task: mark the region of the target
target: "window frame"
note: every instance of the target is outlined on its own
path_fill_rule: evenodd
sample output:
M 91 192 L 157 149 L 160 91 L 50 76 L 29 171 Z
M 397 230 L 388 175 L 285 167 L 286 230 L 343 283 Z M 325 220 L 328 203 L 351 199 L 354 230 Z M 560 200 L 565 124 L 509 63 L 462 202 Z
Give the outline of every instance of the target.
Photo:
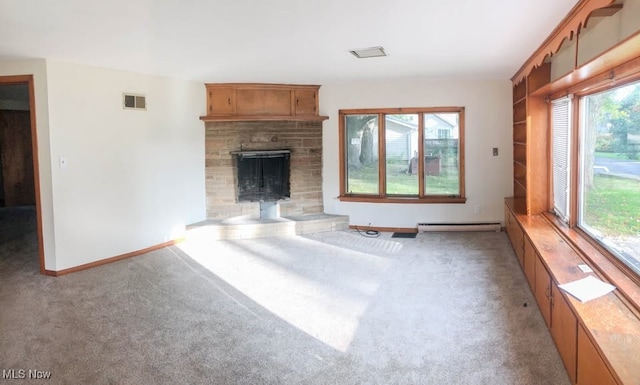
M 444 203 L 461 204 L 466 202 L 465 191 L 465 142 L 464 138 L 465 118 L 465 107 L 426 107 L 422 108 L 381 108 L 359 109 L 339 109 L 339 146 L 340 190 L 339 201 L 382 203 L 404 203 L 415 204 Z M 436 114 L 439 113 L 458 113 L 459 117 L 458 134 L 458 144 L 459 174 L 458 179 L 459 195 L 425 195 L 424 162 L 418 162 L 418 195 L 398 195 L 386 193 L 386 160 L 385 115 L 418 114 L 418 159 L 424 159 L 424 114 Z M 346 192 L 347 184 L 348 170 L 346 149 L 347 145 L 346 118 L 350 115 L 378 115 L 378 194 L 366 194 L 350 193 Z
M 569 159 L 571 170 L 570 174 L 569 217 L 568 223 L 564 223 L 556 218 L 552 218 L 554 205 L 553 198 L 553 191 L 550 191 L 549 208 L 548 217 L 563 234 L 579 249 L 590 248 L 591 253 L 582 253 L 593 263 L 613 282 L 619 286 L 624 280 L 618 272 L 636 285 L 636 289 L 630 288 L 625 284 L 621 285 L 634 292 L 640 284 L 640 274 L 625 263 L 613 252 L 597 239 L 579 226 L 580 196 L 581 192 L 580 179 L 581 161 L 583 149 L 581 131 L 583 107 L 583 98 L 618 88 L 640 81 L 640 72 L 632 70 L 630 74 L 624 74 L 625 64 L 611 70 L 613 74 L 619 67 L 623 72 L 614 83 L 609 80 L 603 81 L 597 76 L 586 80 L 576 85 L 549 95 L 549 100 L 554 100 L 564 96 L 573 95 L 570 128 L 572 132 L 570 145 L 571 149 Z M 553 132 L 550 123 L 548 133 L 551 143 Z M 549 157 L 549 170 L 553 168 L 553 159 Z M 549 177 L 550 186 L 554 183 L 550 172 Z M 551 103 L 549 103 L 549 116 L 551 116 Z M 640 307 L 640 303 L 632 299 L 631 302 L 636 303 Z

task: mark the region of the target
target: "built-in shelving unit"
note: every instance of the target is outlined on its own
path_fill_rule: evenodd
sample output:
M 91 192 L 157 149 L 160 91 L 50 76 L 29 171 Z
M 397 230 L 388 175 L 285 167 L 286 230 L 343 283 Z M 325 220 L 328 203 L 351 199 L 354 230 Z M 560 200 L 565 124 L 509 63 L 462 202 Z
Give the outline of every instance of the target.
M 548 189 L 547 164 L 548 160 L 547 139 L 547 104 L 540 96 L 531 95 L 538 89 L 550 82 L 550 64 L 546 63 L 536 68 L 525 78 L 513 87 L 513 158 L 514 162 L 513 170 L 514 197 L 525 201 L 524 209 L 526 214 L 536 214 L 548 209 Z

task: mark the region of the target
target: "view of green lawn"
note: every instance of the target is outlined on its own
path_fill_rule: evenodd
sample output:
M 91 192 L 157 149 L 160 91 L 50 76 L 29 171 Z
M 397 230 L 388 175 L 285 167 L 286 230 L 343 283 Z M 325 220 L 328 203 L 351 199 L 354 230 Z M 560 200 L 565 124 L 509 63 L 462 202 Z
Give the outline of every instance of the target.
M 625 153 L 604 152 L 595 152 L 595 157 L 598 158 L 605 158 L 618 159 L 627 160 L 629 159 L 627 154 Z
M 418 195 L 418 174 L 407 174 L 407 164 L 395 163 L 389 163 L 386 165 L 387 177 L 387 194 L 402 195 Z M 364 194 L 378 194 L 378 169 L 377 164 L 373 164 L 356 169 L 348 171 L 348 192 Z M 455 195 L 459 194 L 458 181 L 458 170 L 452 167 L 450 170 L 444 171 L 438 176 L 427 176 L 425 182 L 425 194 L 430 195 Z
M 588 190 L 586 195 L 585 222 L 591 227 L 607 235 L 619 236 L 624 235 L 640 235 L 640 181 L 638 180 L 595 174 L 594 179 L 594 186 Z

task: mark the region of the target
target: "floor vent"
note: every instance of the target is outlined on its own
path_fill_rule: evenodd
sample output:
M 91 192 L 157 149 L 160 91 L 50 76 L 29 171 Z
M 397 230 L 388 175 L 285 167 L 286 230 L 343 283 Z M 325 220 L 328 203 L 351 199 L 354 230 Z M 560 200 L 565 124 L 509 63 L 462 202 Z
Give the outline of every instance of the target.
M 450 231 L 494 231 L 498 232 L 501 231 L 500 223 L 495 222 L 491 223 L 418 223 L 418 232 L 432 232 L 439 231 L 437 232 Z

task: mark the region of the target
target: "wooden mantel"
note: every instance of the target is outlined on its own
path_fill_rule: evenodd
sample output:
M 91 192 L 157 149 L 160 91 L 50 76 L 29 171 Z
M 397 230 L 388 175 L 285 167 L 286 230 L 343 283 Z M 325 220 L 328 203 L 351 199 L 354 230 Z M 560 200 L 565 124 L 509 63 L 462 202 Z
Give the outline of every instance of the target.
M 205 122 L 212 121 L 324 121 L 329 117 L 319 115 L 319 102 L 318 97 L 319 85 L 302 85 L 255 83 L 210 83 L 205 85 L 207 93 L 207 115 L 199 118 Z

